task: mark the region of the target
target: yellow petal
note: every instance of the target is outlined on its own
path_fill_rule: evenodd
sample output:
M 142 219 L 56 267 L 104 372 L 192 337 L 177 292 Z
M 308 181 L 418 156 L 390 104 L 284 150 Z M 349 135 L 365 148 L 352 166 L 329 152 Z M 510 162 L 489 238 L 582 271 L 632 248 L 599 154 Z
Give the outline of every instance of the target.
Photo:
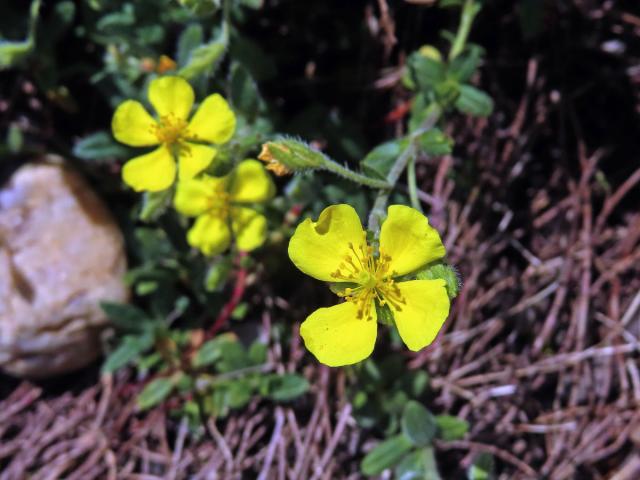
M 325 208 L 321 213 L 317 222 L 307 219 L 299 225 L 290 241 L 288 249 L 289 256 L 295 265 L 303 272 L 317 279 L 325 281 L 338 281 L 331 274 L 337 270 L 346 257 L 353 255 L 350 243 L 357 252 L 361 248 L 366 248 L 366 236 L 356 212 L 350 205 L 340 204 Z
M 427 217 L 414 209 L 403 205 L 391 205 L 388 210 L 388 215 L 381 228 L 380 237 L 380 254 L 392 257 L 388 268 L 396 275 L 403 275 L 414 271 L 428 263 L 443 257 L 446 253 L 438 232 L 429 225 Z
M 127 100 L 120 104 L 114 113 L 112 120 L 112 130 L 114 137 L 120 142 L 132 146 L 150 146 L 160 144 L 155 132 L 157 127 L 157 123 L 139 102 L 132 100 Z
M 186 121 L 193 105 L 194 99 L 194 93 L 192 88 L 188 82 L 180 77 L 169 76 L 154 79 L 149 86 L 148 95 L 149 100 L 160 117 L 169 116 Z
M 228 248 L 230 243 L 231 237 L 229 229 L 225 219 L 207 214 L 203 214 L 197 218 L 192 228 L 188 231 L 187 238 L 189 245 L 199 249 L 206 255 L 216 255 L 222 252 Z
M 255 160 L 245 160 L 240 162 L 235 171 L 231 184 L 230 194 L 233 201 L 238 202 L 249 203 L 264 202 L 272 198 L 275 192 L 275 187 L 271 178 L 262 164 Z
M 167 189 L 173 184 L 176 173 L 176 166 L 173 157 L 165 145 L 147 154 L 132 159 L 125 164 L 122 170 L 122 177 L 124 182 L 136 191 L 159 191 Z
M 237 207 L 232 209 L 232 228 L 235 236 L 238 249 L 242 251 L 251 251 L 263 245 L 267 235 L 267 221 L 265 217 L 252 209 Z
M 430 344 L 436 337 L 449 313 L 450 303 L 446 288 L 446 282 L 440 278 L 433 280 L 417 280 L 397 283 L 402 298 L 405 303 L 389 302 L 400 336 L 410 350 L 417 351 Z
M 235 115 L 224 98 L 218 94 L 214 94 L 207 97 L 201 104 L 192 118 L 188 126 L 188 139 L 210 142 L 218 144 L 226 143 L 232 136 L 235 130 L 236 120 Z
M 213 160 L 217 152 L 214 148 L 207 146 L 187 142 L 180 146 L 179 157 L 179 177 L 181 180 L 185 180 L 193 178 L 209 166 Z
M 376 312 L 372 307 L 372 319 L 366 320 L 357 318 L 357 306 L 352 302 L 346 302 L 329 308 L 321 308 L 312 313 L 301 325 L 300 332 L 306 347 L 321 363 L 334 367 L 353 364 L 363 360 L 372 353 L 375 343 L 377 331 Z
M 221 191 L 224 192 L 224 179 L 205 176 L 199 178 L 179 181 L 176 188 L 176 192 L 173 200 L 175 209 L 184 215 L 191 216 L 198 216 L 211 208 L 212 202 Z

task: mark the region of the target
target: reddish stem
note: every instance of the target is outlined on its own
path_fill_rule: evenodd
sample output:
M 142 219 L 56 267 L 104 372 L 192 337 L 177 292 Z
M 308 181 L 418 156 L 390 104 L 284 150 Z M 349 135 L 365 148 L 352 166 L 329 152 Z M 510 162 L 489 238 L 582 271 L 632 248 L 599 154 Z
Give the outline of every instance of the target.
M 412 105 L 411 100 L 409 100 L 402 103 L 395 108 L 386 115 L 385 119 L 385 123 L 393 123 L 398 121 L 402 119 L 411 109 Z
M 224 306 L 210 329 L 207 336 L 209 338 L 213 337 L 226 323 L 235 309 L 238 305 L 243 297 L 246 286 L 247 270 L 241 266 L 242 259 L 247 255 L 246 252 L 240 252 L 236 260 L 238 268 L 236 274 L 235 282 L 232 294 L 230 299 Z

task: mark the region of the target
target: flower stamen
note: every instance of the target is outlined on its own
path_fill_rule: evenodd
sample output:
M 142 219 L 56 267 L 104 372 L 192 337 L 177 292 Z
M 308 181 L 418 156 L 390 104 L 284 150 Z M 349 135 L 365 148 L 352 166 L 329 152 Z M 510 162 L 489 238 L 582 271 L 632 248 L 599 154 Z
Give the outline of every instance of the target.
M 359 286 L 353 288 L 347 287 L 338 295 L 346 300 L 357 305 L 357 318 L 371 320 L 372 316 L 373 301 L 377 302 L 380 306 L 389 305 L 399 312 L 407 302 L 393 279 L 397 272 L 388 270 L 392 258 L 388 255 L 375 256 L 372 246 L 360 244 L 357 249 L 351 241 L 348 245 L 351 254 L 346 255 L 336 271 L 330 275 L 337 280 L 355 283 Z
M 181 144 L 183 140 L 187 135 L 187 122 L 183 119 L 177 117 L 171 113 L 161 117 L 159 122 L 152 127 L 154 133 L 160 143 L 168 145 Z

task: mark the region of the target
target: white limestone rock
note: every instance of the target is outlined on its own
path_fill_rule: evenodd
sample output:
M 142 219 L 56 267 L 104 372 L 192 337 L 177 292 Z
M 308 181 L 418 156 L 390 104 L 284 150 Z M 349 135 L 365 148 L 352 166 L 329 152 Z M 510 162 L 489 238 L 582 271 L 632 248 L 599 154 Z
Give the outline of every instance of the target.
M 49 157 L 45 162 L 26 165 L 15 172 L 6 184 L 0 187 L 0 368 L 11 375 L 32 378 L 46 378 L 86 366 L 100 354 L 100 334 L 109 321 L 98 306 L 100 301 L 127 302 L 129 292 L 121 280 L 127 268 L 122 235 L 107 209 L 82 178 L 59 160 Z

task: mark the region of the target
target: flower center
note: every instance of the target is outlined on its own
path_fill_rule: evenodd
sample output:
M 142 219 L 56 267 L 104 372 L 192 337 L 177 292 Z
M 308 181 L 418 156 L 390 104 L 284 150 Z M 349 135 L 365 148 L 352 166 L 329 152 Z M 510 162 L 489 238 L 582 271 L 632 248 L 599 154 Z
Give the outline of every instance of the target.
M 215 189 L 207 199 L 207 210 L 210 215 L 214 217 L 226 219 L 229 216 L 231 203 L 230 200 L 230 195 L 221 187 Z
M 183 140 L 187 133 L 187 123 L 185 120 L 178 118 L 173 114 L 169 114 L 161 117 L 159 122 L 153 127 L 154 133 L 158 139 L 159 142 L 163 144 L 172 145 L 179 143 Z
M 330 275 L 338 281 L 355 283 L 359 286 L 352 288 L 347 288 L 339 295 L 347 301 L 354 302 L 357 306 L 357 318 L 371 320 L 372 316 L 371 311 L 374 306 L 371 302 L 376 301 L 381 307 L 388 304 L 396 310 L 401 311 L 403 306 L 406 302 L 393 278 L 398 273 L 389 270 L 391 257 L 383 254 L 375 256 L 372 246 L 360 245 L 357 249 L 350 241 L 349 245 L 350 253 L 345 256 L 336 271 Z

